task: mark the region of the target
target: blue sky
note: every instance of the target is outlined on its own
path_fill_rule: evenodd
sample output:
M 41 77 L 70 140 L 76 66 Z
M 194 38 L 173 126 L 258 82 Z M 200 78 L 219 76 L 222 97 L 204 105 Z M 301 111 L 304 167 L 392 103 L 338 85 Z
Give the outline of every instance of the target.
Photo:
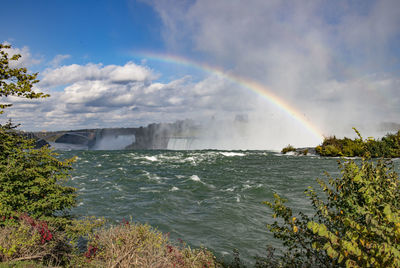
M 72 63 L 83 64 L 89 62 L 101 62 L 105 64 L 122 64 L 129 60 L 128 51 L 139 51 L 143 49 L 161 51 L 165 49 L 160 32 L 162 23 L 157 13 L 148 4 L 132 1 L 105 1 L 101 0 L 91 1 L 29 1 L 16 0 L 18 1 L 4 1 L 2 8 L 4 13 L 3 20 L 7 22 L 7 27 L 1 27 L 0 34 L 6 40 L 10 40 L 15 46 L 20 47 L 28 45 L 31 51 L 49 60 L 59 54 L 66 54 L 73 55 L 73 59 L 68 61 Z
M 2 26 L 0 30 L 0 42 L 6 42 L 14 46 L 11 52 L 24 55 L 19 64 L 39 73 L 41 81 L 36 88 L 52 95 L 49 99 L 37 101 L 9 98 L 5 101 L 15 103 L 2 118 L 11 118 L 28 130 L 47 130 L 124 126 L 138 126 L 156 122 L 169 122 L 189 118 L 205 122 L 211 118 L 231 121 L 239 114 L 246 114 L 250 120 L 247 133 L 260 133 L 250 139 L 256 142 L 252 148 L 269 147 L 262 140 L 294 140 L 292 143 L 307 144 L 315 142 L 305 128 L 271 101 L 218 75 L 182 63 L 153 59 L 148 55 L 155 52 L 161 59 L 173 55 L 184 59 L 188 62 L 213 66 L 233 76 L 244 77 L 261 84 L 304 116 L 325 135 L 351 133 L 351 127 L 356 126 L 373 134 L 377 133 L 382 122 L 400 123 L 400 28 L 400 2 L 396 0 L 372 1 L 288 1 L 284 0 L 258 1 L 205 0 L 177 1 L 170 0 L 148 1 L 121 0 L 117 1 L 52 1 L 48 0 L 32 1 L 15 0 L 2 2 Z M 292 131 L 300 134 L 290 135 Z

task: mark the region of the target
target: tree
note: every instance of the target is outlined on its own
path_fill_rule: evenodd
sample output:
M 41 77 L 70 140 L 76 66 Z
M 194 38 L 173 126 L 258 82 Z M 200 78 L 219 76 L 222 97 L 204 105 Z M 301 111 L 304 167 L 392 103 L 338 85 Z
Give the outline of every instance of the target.
M 0 44 L 0 97 L 7 97 L 11 95 L 32 99 L 37 98 L 42 98 L 47 97 L 50 95 L 39 92 L 39 93 L 33 91 L 34 84 L 38 83 L 37 77 L 38 73 L 28 74 L 26 68 L 14 68 L 10 66 L 10 63 L 18 61 L 18 59 L 22 56 L 18 54 L 13 55 L 10 59 L 6 49 L 11 49 L 11 45 L 4 44 Z M 12 106 L 12 104 L 0 104 L 0 114 L 4 108 Z
M 17 216 L 21 213 L 27 213 L 32 217 L 50 220 L 61 219 L 60 215 L 66 216 L 59 213 L 76 205 L 76 189 L 62 184 L 68 177 L 68 173 L 71 168 L 72 159 L 61 161 L 56 158 L 56 154 L 50 149 L 46 147 L 38 149 L 33 149 L 33 141 L 26 138 L 16 131 L 14 126 L 10 123 L 4 125 L 0 125 L 0 220 L 8 219 Z M 17 96 L 30 99 L 48 97 L 47 94 L 34 92 L 33 87 L 37 82 L 37 73 L 29 74 L 26 68 L 14 68 L 10 66 L 10 61 L 17 61 L 22 55 L 13 55 L 10 59 L 6 50 L 12 47 L 10 45 L 0 44 L 0 97 Z M 5 108 L 11 106 L 10 104 L 0 104 L 0 113 Z

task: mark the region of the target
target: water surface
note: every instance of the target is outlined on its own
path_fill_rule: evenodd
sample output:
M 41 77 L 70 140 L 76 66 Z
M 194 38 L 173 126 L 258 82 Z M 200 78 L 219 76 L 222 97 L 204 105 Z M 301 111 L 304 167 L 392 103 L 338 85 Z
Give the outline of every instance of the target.
M 77 188 L 79 193 L 79 206 L 72 212 L 77 215 L 92 215 L 108 218 L 114 223 L 132 217 L 135 222 L 148 223 L 162 231 L 170 233 L 170 237 L 175 240 L 181 239 L 194 247 L 204 246 L 210 249 L 219 257 L 231 254 L 233 249 L 238 248 L 244 261 L 251 262 L 253 256 L 263 255 L 267 244 L 278 245 L 267 231 L 265 225 L 272 222 L 271 210 L 261 202 L 272 199 L 275 192 L 288 199 L 290 207 L 309 213 L 313 212 L 303 191 L 309 186 L 318 187 L 315 181 L 317 177 L 324 178 L 325 170 L 334 176 L 338 175 L 337 158 L 322 158 L 315 156 L 288 156 L 268 151 L 60 151 L 61 157 L 77 156 L 70 184 Z

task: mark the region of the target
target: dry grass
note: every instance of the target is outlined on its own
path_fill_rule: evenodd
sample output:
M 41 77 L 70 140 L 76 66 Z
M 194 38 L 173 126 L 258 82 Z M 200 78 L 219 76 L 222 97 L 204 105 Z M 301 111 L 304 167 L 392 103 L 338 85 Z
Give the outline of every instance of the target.
M 172 243 L 167 236 L 147 225 L 131 223 L 126 222 L 120 225 L 103 228 L 89 234 L 89 240 L 87 246 L 87 252 L 82 254 L 77 249 L 74 251 L 64 232 L 47 229 L 51 234 L 51 239 L 43 240 L 43 233 L 35 227 L 38 222 L 28 217 L 12 225 L 0 226 L 0 265 L 8 265 L 12 267 L 50 267 L 58 266 L 69 267 L 106 267 L 110 268 L 141 267 L 174 267 L 178 268 L 189 267 L 219 267 L 213 254 L 204 248 L 192 249 L 182 242 L 179 246 Z
M 102 230 L 97 233 L 89 243 L 92 250 L 91 254 L 86 254 L 91 265 L 98 267 L 198 267 L 217 267 L 214 255 L 205 249 L 201 249 L 193 250 L 186 246 L 178 247 L 171 244 L 167 236 L 147 225 L 125 223 L 121 225 Z M 95 247 L 97 249 L 95 254 L 92 254 Z

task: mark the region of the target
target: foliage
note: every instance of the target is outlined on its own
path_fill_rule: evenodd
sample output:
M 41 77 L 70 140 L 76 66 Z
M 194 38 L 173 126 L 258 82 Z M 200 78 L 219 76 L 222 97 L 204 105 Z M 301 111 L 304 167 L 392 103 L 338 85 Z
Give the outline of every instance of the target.
M 75 206 L 76 202 L 75 188 L 68 187 L 61 184 L 68 178 L 68 173 L 71 168 L 72 159 L 61 161 L 56 158 L 56 154 L 48 148 L 33 149 L 33 141 L 27 140 L 7 126 L 2 126 L 0 129 L 0 217 L 4 217 L 8 218 L 24 212 L 35 218 L 44 218 L 48 220 L 56 218 L 56 213 Z
M 29 74 L 26 68 L 11 67 L 22 56 L 18 54 L 12 55 L 10 59 L 7 51 L 12 46 L 5 44 L 0 44 L 0 97 L 7 97 L 11 95 L 16 96 L 27 98 L 31 99 L 38 98 L 48 97 L 49 95 L 40 92 L 38 93 L 33 91 L 34 84 L 38 83 L 37 77 L 38 73 Z M 10 104 L 0 104 L 0 113 L 4 112 L 1 110 L 12 105 Z
M 296 152 L 296 148 L 289 144 L 290 145 L 288 145 L 281 150 L 281 153 L 284 154 L 288 153 L 289 152 Z
M 301 213 L 295 218 L 292 210 L 284 205 L 285 200 L 277 195 L 274 196 L 274 202 L 264 202 L 275 211 L 273 216 L 280 218 L 280 222 L 276 221 L 269 226 L 275 237 L 283 241 L 286 250 L 278 262 L 281 266 L 294 267 L 314 266 L 347 267 L 400 267 L 400 187 L 398 175 L 394 171 L 392 163 L 381 159 L 375 162 L 365 156 L 359 165 L 353 159 L 340 164 L 342 177 L 333 178 L 328 175 L 328 183 L 319 179 L 318 182 L 327 197 L 321 199 L 313 189 L 309 188 L 306 192 L 310 199 L 316 213 L 312 216 L 308 216 Z
M 316 147 L 316 152 L 323 156 L 348 156 L 346 157 L 363 156 L 367 152 L 373 157 L 384 157 L 389 158 L 400 157 L 400 130 L 394 134 L 388 134 L 381 139 L 376 140 L 373 138 L 369 138 L 364 141 L 358 131 L 354 129 L 359 137 L 353 140 L 348 138 L 339 139 L 334 136 L 325 138 L 322 144 Z

